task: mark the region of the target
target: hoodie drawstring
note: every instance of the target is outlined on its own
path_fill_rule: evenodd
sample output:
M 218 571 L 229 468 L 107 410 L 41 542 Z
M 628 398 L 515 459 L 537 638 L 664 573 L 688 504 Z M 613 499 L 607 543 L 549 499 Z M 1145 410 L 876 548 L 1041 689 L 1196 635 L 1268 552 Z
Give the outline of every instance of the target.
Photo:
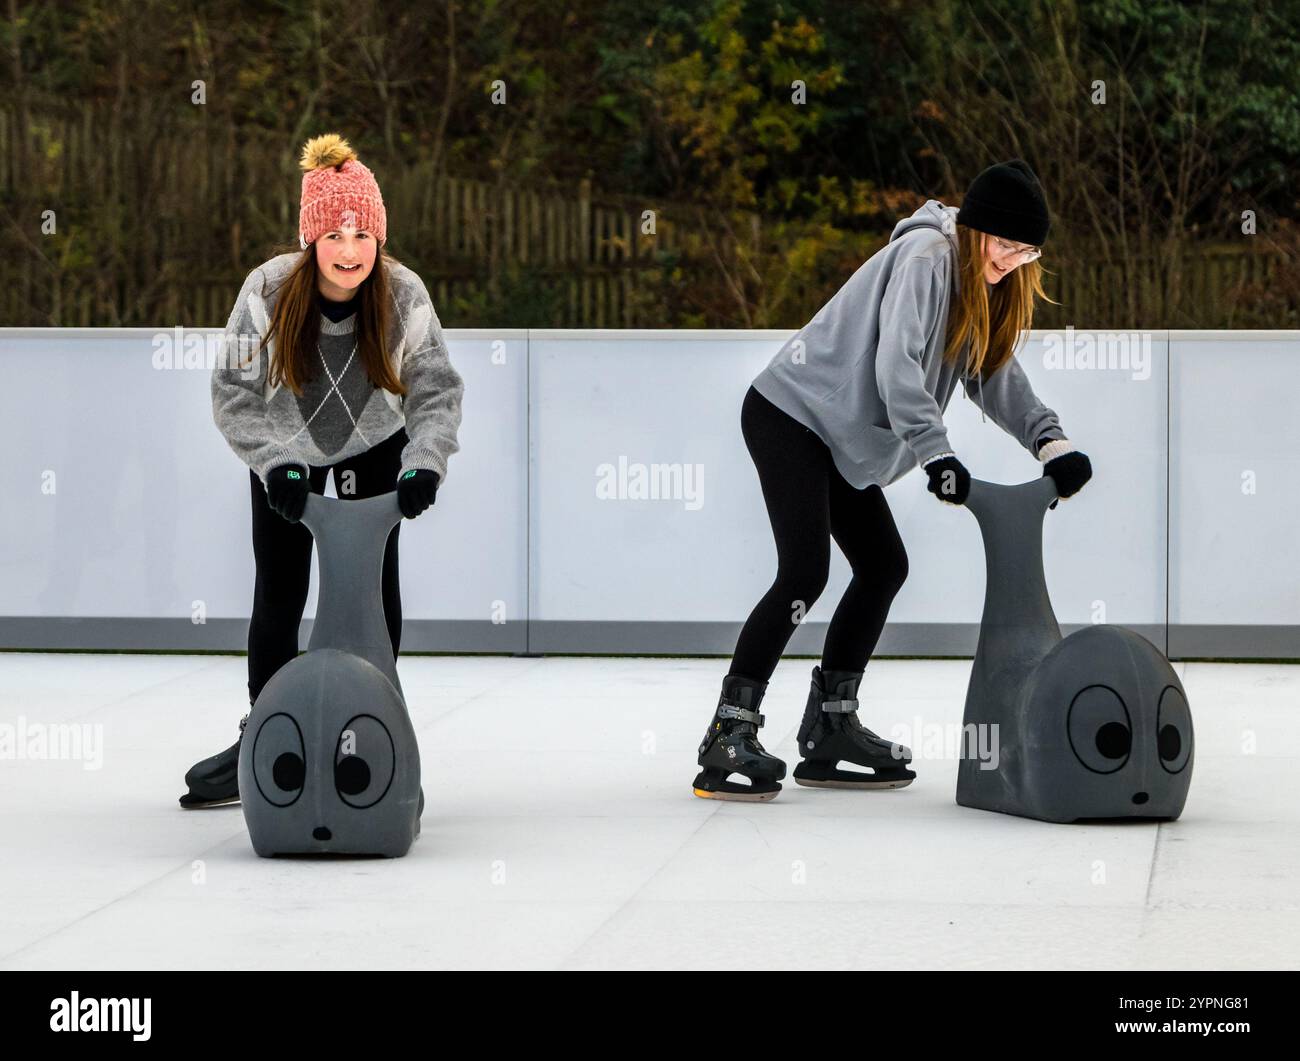
M 968 398 L 967 386 L 969 381 L 969 374 L 970 360 L 969 347 L 967 347 L 965 363 L 965 369 L 963 373 L 963 397 Z M 982 375 L 977 378 L 978 402 L 981 409 L 981 416 L 982 422 L 986 422 L 985 412 L 982 400 Z

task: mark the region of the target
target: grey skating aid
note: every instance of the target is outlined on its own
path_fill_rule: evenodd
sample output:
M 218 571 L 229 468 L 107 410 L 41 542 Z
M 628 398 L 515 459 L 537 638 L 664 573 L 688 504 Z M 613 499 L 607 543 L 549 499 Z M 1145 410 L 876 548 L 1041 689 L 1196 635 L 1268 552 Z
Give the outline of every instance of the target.
M 1046 588 L 1042 562 L 1042 520 L 1056 494 L 1054 480 L 1046 476 L 1028 483 L 1007 486 L 972 479 L 967 505 L 978 521 L 986 553 L 986 591 L 980 633 L 965 704 L 963 753 L 959 766 L 956 800 L 960 805 L 1057 822 L 1085 819 L 1150 818 L 1176 819 L 1182 812 L 1192 775 L 1193 727 L 1185 692 L 1169 661 L 1151 642 L 1132 631 L 1113 625 L 1089 625 L 1062 639 Z
M 390 530 L 402 519 L 394 491 L 374 498 L 342 501 L 310 493 L 302 518 L 318 546 L 320 582 L 317 615 L 307 651 L 280 668 L 261 691 L 248 720 L 239 756 L 238 777 L 243 813 L 255 851 L 261 856 L 305 853 L 403 856 L 418 833 L 422 801 L 418 747 L 402 693 L 384 615 L 381 586 L 383 557 Z

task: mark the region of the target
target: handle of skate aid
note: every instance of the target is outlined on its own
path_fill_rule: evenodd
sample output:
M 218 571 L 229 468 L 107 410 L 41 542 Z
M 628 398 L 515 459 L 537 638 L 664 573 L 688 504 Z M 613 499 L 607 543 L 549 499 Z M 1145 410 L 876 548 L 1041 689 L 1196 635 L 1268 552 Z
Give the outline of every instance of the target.
M 1047 474 L 1036 479 L 1016 484 L 999 484 L 975 478 L 971 479 L 970 489 L 965 505 L 980 522 L 1000 522 L 1009 519 L 1042 519 L 1046 512 L 1059 498 L 1054 479 Z
M 346 520 L 366 524 L 375 532 L 391 530 L 403 517 L 398 503 L 396 489 L 372 497 L 360 499 L 344 499 L 328 497 L 322 494 L 309 493 L 302 520 L 315 537 L 320 538 L 319 530 L 326 526 Z
M 381 592 L 383 559 L 392 529 L 403 519 L 395 491 L 363 499 L 337 499 L 314 493 L 310 494 L 301 520 L 313 536 L 317 553 L 320 589 L 309 649 L 336 648 L 368 659 L 402 691 L 396 673 Z

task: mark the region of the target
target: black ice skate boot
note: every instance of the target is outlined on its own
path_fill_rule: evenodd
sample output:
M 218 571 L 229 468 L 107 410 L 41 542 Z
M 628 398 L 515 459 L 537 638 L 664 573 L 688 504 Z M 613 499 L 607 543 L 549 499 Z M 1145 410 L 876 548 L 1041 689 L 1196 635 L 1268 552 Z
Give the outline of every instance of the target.
M 769 801 L 782 789 L 778 782 L 785 776 L 786 763 L 764 751 L 756 733 L 765 720 L 758 710 L 768 684 L 729 674 L 723 681 L 722 690 L 715 714 L 699 747 L 698 763 L 703 768 L 693 781 L 694 795 L 703 798 L 742 801 Z M 750 779 L 749 784 L 727 780 L 732 773 Z
M 916 776 L 907 766 L 911 759 L 910 749 L 885 740 L 863 726 L 858 719 L 857 691 L 864 672 L 825 671 L 814 665 L 809 698 L 798 734 L 798 743 L 802 760 L 792 771 L 796 783 L 802 786 L 865 789 L 901 788 L 909 785 Z M 870 772 L 839 769 L 837 765 L 841 760 L 869 768 Z
M 250 715 L 245 715 L 240 722 L 240 737 L 230 748 L 196 764 L 186 773 L 185 780 L 190 790 L 178 800 L 185 809 L 201 809 L 227 805 L 239 802 L 238 780 L 238 764 L 243 732 Z

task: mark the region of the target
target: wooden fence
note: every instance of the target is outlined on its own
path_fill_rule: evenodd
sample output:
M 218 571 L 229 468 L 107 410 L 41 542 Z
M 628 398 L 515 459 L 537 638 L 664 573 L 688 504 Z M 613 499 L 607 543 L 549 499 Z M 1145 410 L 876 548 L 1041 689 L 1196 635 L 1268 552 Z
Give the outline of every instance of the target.
M 1182 261 L 1172 266 L 1151 255 L 1122 259 L 1098 251 L 1094 256 L 1076 251 L 1070 260 L 1058 263 L 1045 254 L 1044 264 L 1055 273 L 1045 279 L 1049 295 L 1062 305 L 1040 304 L 1035 316 L 1035 327 L 1058 328 L 1070 324 L 1081 327 L 1141 328 L 1294 327 L 1297 322 L 1267 321 L 1254 312 L 1245 294 L 1275 279 L 1283 270 L 1296 267 L 1282 254 L 1246 241 L 1240 244 L 1194 245 L 1184 248 Z
M 13 107 L 0 107 L 0 203 L 13 204 L 24 268 L 10 279 L 0 294 L 3 323 L 51 324 L 186 323 L 211 326 L 224 323 L 248 262 L 276 245 L 295 244 L 301 173 L 280 144 L 264 136 L 241 140 L 225 127 L 182 129 L 173 118 L 159 118 L 153 137 L 114 127 L 109 110 L 83 104 L 60 114 L 41 113 L 31 119 L 24 151 Z M 433 173 L 419 162 L 382 177 L 392 254 L 415 265 L 439 304 L 495 291 L 521 270 L 550 284 L 557 325 L 612 327 L 637 325 L 636 273 L 660 266 L 656 255 L 677 250 L 677 228 L 697 207 L 594 193 L 588 180 L 571 189 L 518 186 Z M 97 249 L 77 242 L 92 217 L 95 231 L 114 233 L 118 245 L 104 248 L 103 268 L 93 267 Z M 40 234 L 50 210 L 60 242 Z M 645 231 L 642 212 L 654 211 L 653 232 Z
M 300 174 L 283 144 L 161 107 L 131 123 L 101 105 L 78 104 L 30 117 L 26 138 L 19 136 L 14 106 L 0 106 L 0 203 L 11 216 L 0 224 L 18 260 L 0 261 L 0 324 L 100 326 L 122 324 L 217 326 L 224 325 L 248 263 L 276 244 L 295 243 Z M 465 323 L 477 304 L 498 323 L 609 328 L 665 325 L 675 317 L 655 299 L 665 259 L 678 259 L 687 283 L 716 284 L 719 271 L 736 264 L 735 242 L 721 236 L 709 255 L 686 253 L 713 219 L 700 206 L 594 192 L 587 180 L 572 188 L 525 186 L 435 174 L 425 162 L 381 174 L 393 254 L 418 269 L 448 326 Z M 1253 319 L 1239 292 L 1293 265 L 1248 246 L 1187 248 L 1176 277 L 1154 259 L 1103 262 L 1050 248 L 1048 291 L 1062 306 L 1041 305 L 1034 324 L 1041 327 L 1192 327 L 1271 326 Z M 522 275 L 533 287 L 529 319 L 502 321 Z M 805 292 L 785 326 L 799 327 L 833 291 Z M 52 211 L 61 241 L 40 234 L 45 211 Z M 752 215 L 746 228 L 762 242 L 762 219 Z M 643 211 L 654 212 L 654 233 L 643 231 Z

